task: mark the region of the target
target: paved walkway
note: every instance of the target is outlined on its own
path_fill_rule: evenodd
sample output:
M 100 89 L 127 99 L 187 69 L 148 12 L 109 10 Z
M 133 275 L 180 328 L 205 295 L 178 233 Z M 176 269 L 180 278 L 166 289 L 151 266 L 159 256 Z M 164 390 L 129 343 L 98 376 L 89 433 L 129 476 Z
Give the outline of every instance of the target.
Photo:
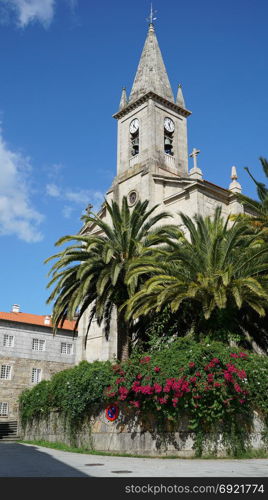
M 268 459 L 235 460 L 223 459 L 214 460 L 182 459 L 164 459 L 113 457 L 65 452 L 33 445 L 14 443 L 0 443 L 0 477 L 268 477 Z

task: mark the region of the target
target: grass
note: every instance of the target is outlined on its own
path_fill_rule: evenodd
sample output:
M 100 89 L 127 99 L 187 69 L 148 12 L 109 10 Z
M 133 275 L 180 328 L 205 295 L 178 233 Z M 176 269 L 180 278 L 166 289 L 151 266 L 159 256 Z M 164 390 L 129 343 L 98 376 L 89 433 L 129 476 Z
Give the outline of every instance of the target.
M 31 441 L 25 440 L 19 440 L 18 443 L 25 444 L 29 444 L 70 452 L 84 454 L 106 456 L 131 457 L 129 458 L 150 458 L 159 459 L 157 458 L 166 459 L 187 459 L 192 460 L 197 458 L 197 457 L 182 456 L 180 457 L 172 455 L 168 456 L 161 456 L 141 455 L 126 453 L 120 453 L 108 452 L 102 451 L 90 450 L 86 448 L 79 448 L 70 446 L 63 443 L 57 442 L 51 442 L 40 440 Z M 255 450 L 251 449 L 236 456 L 225 456 L 205 455 L 205 453 L 202 457 L 198 457 L 198 459 L 204 460 L 219 459 L 259 459 L 268 458 L 268 451 L 260 449 L 261 450 Z

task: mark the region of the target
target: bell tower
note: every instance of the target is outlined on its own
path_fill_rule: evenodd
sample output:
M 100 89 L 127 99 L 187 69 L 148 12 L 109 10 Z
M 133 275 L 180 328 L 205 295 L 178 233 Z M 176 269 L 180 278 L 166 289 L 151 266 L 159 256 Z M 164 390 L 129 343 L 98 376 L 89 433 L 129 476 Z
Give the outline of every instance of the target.
M 191 114 L 185 107 L 181 86 L 179 86 L 176 101 L 174 97 L 158 43 L 153 22 L 152 12 L 147 36 L 131 91 L 128 99 L 125 87 L 123 90 L 118 111 L 114 116 L 118 122 L 117 169 L 117 175 L 116 179 L 132 177 L 134 172 L 140 169 L 146 169 L 162 175 L 173 175 L 181 177 L 188 177 L 187 117 Z

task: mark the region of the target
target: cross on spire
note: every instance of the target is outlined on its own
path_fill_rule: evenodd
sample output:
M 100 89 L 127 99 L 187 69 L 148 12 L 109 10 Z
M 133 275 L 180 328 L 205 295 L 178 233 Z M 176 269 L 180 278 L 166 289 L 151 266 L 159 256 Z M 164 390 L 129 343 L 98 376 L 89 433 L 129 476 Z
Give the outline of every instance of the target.
M 194 170 L 195 169 L 199 168 L 197 166 L 197 156 L 200 152 L 201 151 L 195 148 L 193 148 L 193 150 L 191 154 L 188 156 L 193 157 L 194 166 Z
M 153 21 L 157 19 L 158 18 L 154 17 L 157 11 L 154 11 L 153 9 L 153 5 L 151 2 L 151 8 L 149 16 L 147 19 L 147 20 L 151 26 L 152 24 L 153 26 Z

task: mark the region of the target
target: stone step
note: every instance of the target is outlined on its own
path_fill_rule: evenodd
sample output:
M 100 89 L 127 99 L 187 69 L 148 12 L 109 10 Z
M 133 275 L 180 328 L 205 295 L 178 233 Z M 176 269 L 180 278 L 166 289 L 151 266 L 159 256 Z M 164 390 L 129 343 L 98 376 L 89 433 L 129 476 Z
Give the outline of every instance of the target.
M 5 438 L 1 439 L 0 440 L 0 444 L 3 443 L 10 443 L 18 441 L 20 438 L 20 436 L 6 436 Z

